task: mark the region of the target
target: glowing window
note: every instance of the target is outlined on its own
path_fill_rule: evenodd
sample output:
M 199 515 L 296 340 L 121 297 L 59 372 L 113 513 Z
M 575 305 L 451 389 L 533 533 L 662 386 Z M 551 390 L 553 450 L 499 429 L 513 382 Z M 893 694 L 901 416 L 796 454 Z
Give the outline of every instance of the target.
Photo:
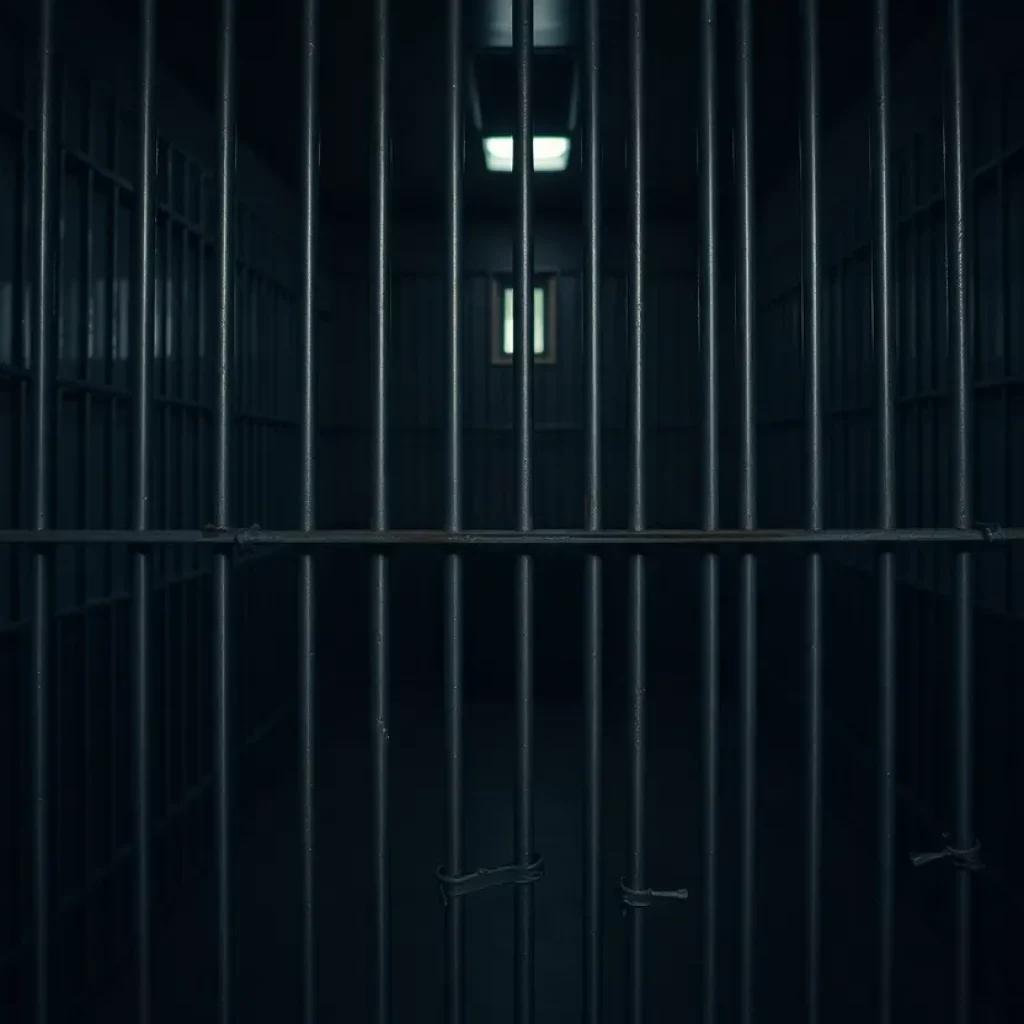
M 533 310 L 532 343 L 535 363 L 554 363 L 555 298 L 556 292 L 554 275 L 546 274 L 535 278 L 533 293 Z M 509 364 L 513 362 L 515 346 L 515 292 L 511 278 L 504 277 L 494 281 L 493 295 L 494 313 L 493 320 L 492 363 Z
M 537 285 L 534 289 L 533 324 L 533 350 L 536 357 L 545 353 L 545 288 Z M 514 289 L 506 286 L 503 290 L 503 321 L 502 354 L 511 357 L 514 352 Z

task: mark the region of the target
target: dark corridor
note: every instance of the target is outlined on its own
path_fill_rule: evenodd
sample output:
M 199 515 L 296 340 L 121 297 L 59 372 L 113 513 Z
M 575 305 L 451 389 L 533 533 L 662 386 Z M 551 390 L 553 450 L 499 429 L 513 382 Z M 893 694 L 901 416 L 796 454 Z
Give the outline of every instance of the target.
M 0 1022 L 120 1024 L 347 1020 L 373 1022 L 753 1021 L 1010 1023 L 1024 1015 L 1024 988 L 1012 954 L 1024 926 L 1024 888 L 1013 867 L 1024 839 L 1024 696 L 1024 474 L 1013 468 L 1024 445 L 1024 84 L 1019 3 L 957 0 L 373 0 L 0 0 Z

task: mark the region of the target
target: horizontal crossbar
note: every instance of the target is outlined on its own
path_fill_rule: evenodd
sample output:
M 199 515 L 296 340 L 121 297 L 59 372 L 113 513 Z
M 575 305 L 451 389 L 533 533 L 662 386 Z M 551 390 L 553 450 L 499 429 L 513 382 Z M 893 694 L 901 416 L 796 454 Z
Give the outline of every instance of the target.
M 1024 527 L 1003 528 L 981 525 L 971 529 L 936 528 L 803 530 L 799 529 L 720 530 L 617 530 L 589 531 L 580 529 L 519 531 L 495 530 L 453 532 L 441 530 L 347 530 L 343 529 L 265 530 L 259 528 L 186 530 L 82 530 L 60 529 L 34 530 L 0 530 L 0 544 L 32 546 L 123 544 L 133 546 L 194 545 L 215 547 L 265 545 L 334 546 L 373 550 L 394 548 L 493 549 L 532 549 L 545 548 L 591 550 L 609 548 L 629 550 L 670 547 L 739 548 L 808 545 L 812 546 L 865 544 L 883 547 L 906 545 L 948 544 L 965 547 L 1024 541 Z

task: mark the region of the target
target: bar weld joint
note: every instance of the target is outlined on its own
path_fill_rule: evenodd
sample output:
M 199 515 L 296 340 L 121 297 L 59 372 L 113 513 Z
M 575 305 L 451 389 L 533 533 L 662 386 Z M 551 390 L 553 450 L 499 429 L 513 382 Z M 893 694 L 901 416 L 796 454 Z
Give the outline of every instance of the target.
M 232 527 L 221 527 L 208 524 L 202 528 L 202 534 L 204 538 L 230 537 L 241 548 L 251 547 L 258 539 L 261 529 L 258 523 L 247 527 L 238 528 Z
M 986 542 L 995 543 L 1002 543 L 1006 541 L 1006 536 L 1001 526 L 997 523 L 975 522 L 974 529 L 980 533 Z
M 686 888 L 671 890 L 658 890 L 649 888 L 641 889 L 632 889 L 623 878 L 620 882 L 621 898 L 624 915 L 628 909 L 643 909 L 651 907 L 658 903 L 671 902 L 676 902 L 688 899 L 689 894 Z
M 913 866 L 918 867 L 941 861 L 949 861 L 952 867 L 959 870 L 975 871 L 983 869 L 985 865 L 980 861 L 981 844 L 976 840 L 969 848 L 959 849 L 947 844 L 941 851 L 912 854 L 910 859 Z M 949 836 L 944 834 L 943 838 L 948 840 Z
M 519 885 L 535 883 L 544 875 L 544 860 L 538 856 L 528 865 L 510 864 L 495 868 L 481 868 L 468 874 L 454 875 L 446 874 L 443 868 L 439 868 L 437 872 L 442 901 L 446 907 L 450 898 L 456 898 L 499 886 L 514 884 Z

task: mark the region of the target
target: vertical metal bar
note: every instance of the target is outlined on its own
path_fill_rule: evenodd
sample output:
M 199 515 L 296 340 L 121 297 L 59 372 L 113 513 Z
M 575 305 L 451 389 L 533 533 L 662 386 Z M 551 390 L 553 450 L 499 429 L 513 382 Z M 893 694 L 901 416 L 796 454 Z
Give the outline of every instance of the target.
M 301 455 L 301 529 L 315 529 L 315 368 L 319 139 L 318 87 L 319 83 L 319 0 L 304 0 L 302 30 L 301 168 L 303 260 L 302 281 L 302 364 L 300 433 Z M 312 555 L 306 552 L 300 555 L 300 734 L 302 826 L 302 1024 L 312 1024 L 316 1021 L 314 828 L 315 806 L 315 581 Z
M 532 90 L 533 0 L 513 0 L 513 45 L 517 79 L 517 100 L 513 148 L 517 201 L 517 227 L 514 248 L 514 338 L 516 489 L 517 528 L 523 532 L 533 529 L 533 276 L 534 264 L 532 215 L 533 133 Z M 516 617 L 515 690 L 517 741 L 514 828 L 515 861 L 524 868 L 533 859 L 533 672 L 534 650 L 533 623 L 533 561 L 529 555 L 520 555 L 516 567 Z M 514 946 L 514 1019 L 517 1024 L 531 1024 L 534 1018 L 534 944 L 533 889 L 527 884 L 515 889 Z
M 34 452 L 32 517 L 36 530 L 46 529 L 50 518 L 53 433 L 52 377 L 53 373 L 53 231 L 54 199 L 52 183 L 52 162 L 54 139 L 54 0 L 39 0 L 37 130 L 35 274 L 33 413 Z M 34 973 L 35 1020 L 40 1024 L 48 1024 L 51 1015 L 52 933 L 50 824 L 51 806 L 49 725 L 51 716 L 50 657 L 50 557 L 39 549 L 33 555 L 33 588 L 31 676 L 33 824 L 33 903 L 35 938 Z
M 906 243 L 909 251 L 907 282 L 899 300 L 906 303 L 909 315 L 905 343 L 911 346 L 912 357 L 913 403 L 912 438 L 922 456 L 915 460 L 913 485 L 915 494 L 912 509 L 908 509 L 909 521 L 918 524 L 926 523 L 925 481 L 929 468 L 923 454 L 925 450 L 924 437 L 927 420 L 927 401 L 924 396 L 929 386 L 926 354 L 922 340 L 924 316 L 919 274 L 921 242 L 926 233 L 925 222 L 915 213 L 910 221 Z M 922 755 L 924 712 L 929 696 L 921 667 L 923 663 L 923 611 L 919 603 L 914 613 L 915 631 L 913 670 L 915 679 L 922 681 L 915 711 L 915 752 L 911 789 L 920 793 L 927 800 L 928 784 L 923 780 L 924 764 Z M 908 164 L 910 208 L 916 212 L 918 205 L 919 157 L 919 138 L 914 135 L 911 140 Z M 925 578 L 924 552 L 915 552 L 911 563 L 914 581 Z
M 1006 482 L 1000 521 L 1015 522 L 1016 510 L 1011 482 L 1016 472 L 1016 453 L 1012 440 L 1013 397 L 1010 380 L 1015 363 L 1008 325 L 1008 307 L 1011 294 L 1009 267 L 1010 254 L 1008 241 L 1006 183 L 1009 127 L 1008 122 L 1010 103 L 1005 85 L 1000 84 L 999 150 L 1001 157 L 997 171 L 997 243 L 999 256 L 998 287 L 994 332 L 1001 354 L 999 373 L 1001 378 L 1000 395 L 1000 428 L 1003 446 L 1002 453 L 1003 477 Z M 1003 583 L 1004 589 L 1003 608 L 1014 608 L 1014 582 L 1016 578 L 1015 558 L 1011 555 L 1004 560 Z M 1016 671 L 1011 666 L 1015 663 L 1016 637 L 1008 629 L 1005 633 L 1003 663 L 1007 684 Z
M 448 0 L 448 12 L 447 184 L 446 226 L 448 250 L 446 292 L 447 333 L 446 446 L 447 495 L 446 527 L 453 532 L 462 529 L 462 513 L 461 304 L 464 140 L 463 0 Z M 446 869 L 454 877 L 464 872 L 464 778 L 463 587 L 462 562 L 459 554 L 446 555 L 445 584 L 445 673 L 447 773 L 446 780 L 447 804 Z M 463 900 L 451 898 L 446 905 L 446 1018 L 449 1024 L 462 1024 L 465 1014 Z
M 801 148 L 801 167 L 803 214 L 803 297 L 804 367 L 806 396 L 807 526 L 812 531 L 823 528 L 822 506 L 823 414 L 822 402 L 820 266 L 819 137 L 820 94 L 818 37 L 818 0 L 801 0 L 803 89 Z M 806 947 L 806 1011 L 809 1024 L 817 1024 L 820 1012 L 822 785 L 822 746 L 823 724 L 822 691 L 822 595 L 823 587 L 821 554 L 813 553 L 807 556 L 806 683 L 807 746 Z
M 629 116 L 627 153 L 630 196 L 630 260 L 628 270 L 629 299 L 630 437 L 630 530 L 639 531 L 645 529 L 644 344 L 644 164 L 644 0 L 630 0 L 629 14 L 630 26 L 628 62 Z M 629 827 L 628 886 L 637 892 L 645 887 L 645 784 L 646 762 L 646 585 L 644 556 L 634 553 L 629 560 L 629 629 L 628 656 L 632 730 Z M 628 1018 L 634 1024 L 641 1024 L 644 1018 L 644 914 L 634 907 L 629 915 Z
M 252 343 L 253 347 L 254 399 L 254 414 L 257 418 L 254 427 L 254 516 L 256 522 L 263 523 L 267 522 L 265 509 L 266 429 L 265 375 L 265 340 L 266 330 L 265 275 L 259 272 L 254 283 L 254 325 Z M 265 243 L 265 239 L 261 236 L 260 241 Z
M 118 848 L 118 777 L 122 768 L 118 754 L 118 704 L 117 697 L 123 662 L 118 643 L 116 606 L 111 605 L 109 612 L 108 644 L 111 654 L 109 695 L 110 763 L 109 795 L 110 803 L 110 830 L 108 855 L 112 858 Z M 109 334 L 106 361 L 105 383 L 112 385 L 117 381 L 115 368 L 121 333 L 121 315 L 118 276 L 120 265 L 120 234 L 122 194 L 120 186 L 113 184 L 111 191 L 110 243 L 108 269 L 109 273 L 107 300 L 110 313 Z M 111 394 L 108 407 L 106 445 L 107 473 L 113 483 L 117 456 L 118 400 Z M 105 593 L 112 594 L 121 589 L 121 582 L 116 576 L 117 562 L 112 544 L 106 553 L 105 566 Z M 121 524 L 114 485 L 105 488 L 104 524 L 108 529 Z M 115 103 L 112 110 L 110 166 L 116 166 L 120 137 L 120 111 Z
M 230 451 L 231 345 L 233 336 L 234 290 L 235 137 L 236 125 L 235 79 L 235 0 L 221 0 L 219 34 L 219 96 L 218 237 L 219 259 L 215 435 L 215 525 L 230 527 Z M 218 930 L 218 1011 L 221 1024 L 231 1021 L 232 989 L 232 783 L 231 658 L 231 569 L 228 552 L 217 552 L 214 567 L 214 650 L 213 683 L 215 711 L 214 747 L 216 795 L 217 924 Z
M 255 218 L 251 217 L 252 226 L 246 248 L 249 262 L 249 269 L 245 276 L 246 283 L 245 292 L 246 329 L 242 335 L 244 345 L 242 354 L 244 407 L 246 411 L 245 428 L 246 435 L 245 460 L 242 464 L 242 471 L 246 477 L 246 500 L 248 521 L 255 521 L 258 514 L 257 499 L 257 411 L 255 381 L 255 350 L 258 327 L 258 308 L 256 304 L 258 277 L 254 264 L 256 257 L 256 241 Z
M 233 467 L 236 484 L 235 502 L 243 521 L 252 521 L 250 464 L 251 410 L 248 367 L 249 361 L 248 339 L 251 335 L 251 310 L 249 300 L 251 293 L 251 272 L 249 262 L 251 247 L 251 221 L 241 204 L 236 204 L 235 214 L 239 228 L 235 308 L 236 325 L 235 330 L 236 347 L 232 363 L 235 396 L 237 465 Z
M 599 1024 L 602 1013 L 602 869 L 601 846 L 602 824 L 602 726 L 603 722 L 602 569 L 600 557 L 590 554 L 585 561 L 584 724 L 585 729 L 583 1015 L 584 1024 Z M 586 431 L 586 528 L 595 532 L 601 529 L 601 390 L 600 325 L 601 225 L 599 69 L 600 57 L 600 0 L 586 0 L 584 49 L 586 112 L 584 148 L 586 240 L 585 263 Z
M 740 342 L 741 380 L 741 492 L 740 526 L 748 531 L 756 528 L 756 479 L 755 278 L 755 233 L 753 59 L 753 21 L 752 0 L 738 0 L 736 35 L 736 127 L 735 150 L 737 198 L 737 334 Z M 741 562 L 740 648 L 741 728 L 741 754 L 740 999 L 740 1024 L 753 1024 L 755 996 L 754 959 L 756 909 L 757 719 L 757 562 L 753 553 L 744 553 Z
M 196 254 L 196 316 L 197 320 L 196 343 L 197 347 L 195 392 L 199 403 L 196 421 L 197 458 L 196 463 L 196 511 L 197 521 L 208 512 L 207 493 L 209 479 L 205 471 L 205 461 L 199 453 L 207 452 L 209 358 L 207 336 L 207 245 L 205 239 L 207 223 L 207 175 L 199 172 L 197 184 L 197 216 L 198 232 Z M 205 643 L 197 642 L 196 647 L 195 675 L 197 695 L 195 729 L 196 736 L 203 738 L 205 731 L 207 672 L 214 667 L 205 659 Z M 205 743 L 200 741 L 195 744 L 195 775 L 197 782 L 206 778 Z M 201 609 L 206 590 L 205 580 L 196 582 L 197 604 Z
M 156 14 L 156 0 L 140 0 L 139 105 L 139 165 L 136 196 L 136 274 L 134 280 L 135 387 L 133 468 L 134 474 L 133 528 L 146 531 L 150 524 L 150 473 L 152 402 L 152 352 L 153 348 L 155 131 L 153 118 Z M 133 679 L 135 694 L 134 740 L 135 744 L 135 794 L 137 1006 L 136 1011 L 138 1024 L 146 1024 L 150 1018 L 151 934 L 150 779 L 149 718 L 150 680 L 149 676 L 150 562 L 148 552 L 143 547 L 133 552 Z
M 256 359 L 259 324 L 258 294 L 259 274 L 255 264 L 257 258 L 258 240 L 257 226 L 254 215 L 250 215 L 251 226 L 246 247 L 247 271 L 244 276 L 245 284 L 244 306 L 245 310 L 245 330 L 239 335 L 242 340 L 241 388 L 244 405 L 246 442 L 240 471 L 246 479 L 246 521 L 259 523 L 258 496 L 258 459 L 257 444 L 258 422 L 258 394 L 256 386 Z
M 51 273 L 51 326 L 53 342 L 52 357 L 55 390 L 49 462 L 53 468 L 50 484 L 51 510 L 55 517 L 63 503 L 61 499 L 64 488 L 59 471 L 66 446 L 68 452 L 74 451 L 61 429 L 64 424 L 66 392 L 61 383 L 63 360 L 73 365 L 71 344 L 66 346 L 64 276 L 67 261 L 65 199 L 67 195 L 67 147 L 68 73 L 59 61 L 54 67 L 57 78 L 56 100 L 57 108 L 54 127 L 55 163 L 55 182 L 51 193 L 54 218 L 54 261 Z M 62 741 L 67 713 L 67 692 L 63 685 L 66 672 L 62 659 L 58 656 L 50 669 L 51 715 L 49 726 L 56 741 L 51 745 L 51 757 L 48 769 L 57 782 L 52 791 L 51 822 L 59 830 L 67 800 L 60 782 L 64 777 L 66 751 Z M 50 633 L 51 655 L 63 649 L 64 639 L 68 634 L 66 616 L 54 616 Z M 51 569 L 51 600 L 58 602 L 55 580 L 59 577 L 61 563 L 74 567 L 74 553 L 68 551 L 68 560 L 56 555 L 48 563 Z M 53 906 L 51 923 L 59 928 L 62 901 L 59 895 Z M 51 1014 L 59 1017 L 63 1010 L 59 999 L 51 1002 Z M 50 866 L 52 886 L 56 880 L 57 862 L 55 857 Z M 54 952 L 54 965 L 59 963 Z
M 263 278 L 262 297 L 259 366 L 261 384 L 260 391 L 260 408 L 264 416 L 269 418 L 272 412 L 270 402 L 270 362 L 269 353 L 274 342 L 270 300 L 271 282 L 269 276 Z M 268 523 L 269 503 L 269 475 L 271 470 L 270 453 L 270 439 L 272 435 L 272 424 L 265 418 L 260 431 L 260 515 L 259 523 Z
M 243 381 L 239 366 L 241 346 L 234 345 L 230 354 L 230 364 L 235 386 L 231 394 L 230 442 L 236 455 L 235 462 L 231 467 L 229 484 L 232 509 L 244 521 L 247 512 L 243 490 L 244 480 L 244 427 L 245 419 Z M 239 253 L 244 252 L 245 225 L 237 204 L 232 212 L 235 218 L 235 248 L 231 270 L 232 276 L 232 341 L 245 334 L 244 283 L 240 263 Z M 248 608 L 249 594 L 244 592 L 240 602 L 244 610 Z M 239 617 L 244 632 L 246 620 L 246 612 L 242 611 Z
M 967 267 L 966 138 L 965 124 L 966 92 L 963 47 L 963 0 L 947 0 L 947 66 L 944 123 L 946 216 L 947 306 L 952 405 L 953 479 L 953 514 L 956 527 L 969 529 L 972 522 L 972 431 L 973 427 L 971 347 L 968 335 Z M 954 749 L 955 753 L 954 808 L 954 846 L 967 850 L 975 844 L 973 813 L 973 558 L 966 550 L 956 552 L 954 567 Z M 972 872 L 965 870 L 955 871 L 955 905 L 954 1018 L 958 1024 L 966 1024 L 971 1015 L 972 928 Z
M 717 95 L 716 38 L 717 0 L 701 0 L 699 34 L 700 70 L 698 134 L 700 205 L 699 322 L 701 355 L 703 360 L 703 530 L 714 531 L 719 527 L 719 440 L 717 258 L 717 148 L 716 143 Z M 717 999 L 717 873 L 719 677 L 719 565 L 716 553 L 702 554 L 702 602 L 701 665 L 703 712 L 702 728 L 703 822 L 703 984 L 703 1019 L 706 1024 L 715 1022 Z
M 300 519 L 302 530 L 315 528 L 316 412 L 315 408 L 317 189 L 319 173 L 319 114 L 317 96 L 319 81 L 319 0 L 304 0 L 302 19 L 302 402 L 300 433 L 302 468 Z M 302 1024 L 315 1024 L 316 1008 L 314 913 L 315 909 L 313 829 L 314 810 L 315 668 L 315 586 L 312 555 L 305 551 L 299 558 L 299 694 L 300 752 L 302 767 Z
M 387 459 L 387 369 L 389 330 L 389 257 L 390 109 L 388 90 L 390 61 L 389 0 L 374 0 L 374 100 L 371 257 L 374 329 L 373 340 L 373 427 L 372 448 L 374 497 L 371 528 L 380 532 L 388 528 Z M 391 1015 L 390 980 L 391 939 L 390 928 L 389 733 L 389 567 L 386 555 L 379 554 L 372 556 L 371 608 L 371 726 L 373 738 L 372 801 L 374 920 L 374 1024 L 388 1024 Z
M 266 519 L 262 503 L 263 491 L 264 447 L 262 443 L 265 411 L 263 400 L 262 356 L 263 348 L 263 336 L 266 329 L 264 317 L 264 274 L 262 269 L 264 256 L 259 255 L 259 268 L 253 274 L 253 325 L 251 339 L 251 356 L 253 431 L 253 522 L 265 523 Z M 265 241 L 262 232 L 257 234 L 254 247 L 262 253 Z
M 173 221 L 170 202 L 174 186 L 174 154 L 169 144 L 157 135 L 156 165 L 158 177 L 162 172 L 165 182 L 168 210 L 162 221 L 163 246 L 157 239 L 155 276 L 160 297 L 159 312 L 154 298 L 154 315 L 158 316 L 160 326 L 156 333 L 159 340 L 155 348 L 155 400 L 160 419 L 158 435 L 161 454 L 157 459 L 161 480 L 153 499 L 162 513 L 158 527 L 171 528 L 173 524 L 171 499 L 173 447 L 172 426 L 174 422 L 172 365 L 172 304 L 173 274 L 170 254 L 173 246 Z M 173 726 L 171 664 L 173 642 L 171 609 L 174 574 L 181 554 L 176 548 L 166 547 L 158 551 L 155 572 L 161 591 L 158 607 L 162 613 L 161 648 L 156 657 L 158 685 L 163 697 L 162 713 L 154 716 L 162 732 L 164 803 L 158 807 L 158 817 L 169 815 L 175 801 L 172 740 Z M 161 224 L 160 189 L 158 184 L 155 203 L 157 225 Z M 156 902 L 166 899 L 166 890 L 156 894 Z M 168 873 L 162 871 L 159 876 L 167 887 Z M 171 843 L 167 841 L 168 859 Z
M 94 842 L 92 836 L 95 811 L 93 740 L 95 706 L 93 690 L 92 613 L 83 611 L 82 671 L 84 676 L 83 753 L 82 776 L 85 789 L 84 808 L 84 878 L 93 878 Z M 85 314 L 82 321 L 80 378 L 90 383 L 92 378 L 91 362 L 95 340 L 95 172 L 91 162 L 85 176 L 82 251 Z M 96 473 L 93 458 L 93 399 L 91 390 L 86 389 L 82 399 L 82 427 L 81 440 L 82 470 L 80 488 L 81 510 L 80 523 L 85 529 L 96 525 L 92 520 L 92 498 Z M 96 972 L 95 909 L 89 905 L 85 911 L 86 981 L 91 985 Z M 95 160 L 95 87 L 90 81 L 86 89 L 86 152 Z M 94 561 L 91 553 L 83 549 L 80 554 L 78 600 L 84 607 L 90 598 L 90 569 Z
M 16 268 L 13 283 L 15 293 L 13 297 L 12 322 L 18 324 L 15 359 L 21 367 L 31 370 L 33 363 L 31 350 L 34 344 L 31 290 L 35 284 L 30 249 L 30 236 L 33 214 L 33 190 L 38 183 L 30 179 L 32 123 L 28 116 L 24 68 L 25 62 L 23 58 L 18 67 L 15 103 L 24 115 L 18 137 L 16 239 L 12 247 Z M 33 521 L 31 482 L 34 438 L 32 434 L 31 404 L 34 400 L 35 380 L 21 380 L 17 389 L 18 442 L 15 450 L 17 458 L 13 478 L 17 484 L 12 511 L 17 525 L 30 528 Z M 12 611 L 19 619 L 31 615 L 32 598 L 22 592 L 21 559 L 14 558 L 15 571 L 11 575 Z
M 179 731 L 180 749 L 180 774 L 182 795 L 191 793 L 192 783 L 189 762 L 189 750 L 197 741 L 188 726 L 189 718 L 190 687 L 196 681 L 185 652 L 195 652 L 197 644 L 191 628 L 191 602 L 192 580 L 183 577 L 192 577 L 200 553 L 191 546 L 182 551 L 182 583 L 178 589 L 179 597 L 178 610 L 180 626 L 179 687 L 181 726 Z M 180 255 L 177 317 L 179 326 L 179 394 L 186 399 L 195 397 L 189 390 L 191 382 L 186 371 L 186 351 L 191 348 L 191 339 L 186 329 L 187 314 L 192 308 L 189 253 L 191 230 L 183 224 L 180 234 Z M 195 407 L 182 405 L 180 427 L 181 450 L 178 485 L 179 495 L 178 522 L 184 529 L 193 521 L 189 504 L 189 487 L 191 482 L 186 471 L 186 451 L 196 449 L 196 439 L 189 436 L 189 425 L 195 421 Z M 187 878 L 190 867 L 193 813 L 188 813 L 182 821 L 180 861 L 182 881 Z M 190 212 L 191 164 L 186 158 L 183 162 L 182 185 L 183 204 L 180 211 L 187 225 Z
M 886 531 L 896 526 L 895 469 L 895 422 L 896 408 L 895 347 L 892 332 L 894 291 L 893 284 L 892 199 L 889 96 L 890 82 L 889 25 L 889 0 L 875 0 L 872 42 L 875 102 L 873 107 L 872 170 L 874 210 L 874 328 L 877 375 L 879 526 Z M 894 951 L 896 676 L 895 560 L 892 551 L 879 552 L 879 744 L 878 783 L 879 931 L 878 935 L 879 977 L 877 1021 L 882 1024 L 891 1022 Z
M 178 233 L 179 245 L 175 265 L 177 273 L 175 313 L 177 328 L 177 392 L 183 403 L 178 412 L 177 519 L 180 528 L 188 528 L 188 517 L 186 467 L 186 453 L 189 449 L 189 424 L 194 412 L 186 402 L 190 396 L 187 388 L 186 355 L 188 340 L 186 329 L 186 315 L 189 299 L 187 288 L 189 230 L 186 225 L 188 216 L 189 162 L 183 153 L 180 177 L 182 201 L 179 210 L 183 220 Z M 190 629 L 189 577 L 193 569 L 193 561 L 198 552 L 193 548 L 183 545 L 179 557 L 179 583 L 177 589 L 178 639 L 179 646 L 178 665 L 179 746 L 178 755 L 179 798 L 184 804 L 190 791 L 188 767 L 188 748 L 194 741 L 187 727 L 189 706 L 188 693 L 191 674 L 188 669 L 186 652 L 195 650 L 195 642 Z M 178 881 L 183 882 L 187 878 L 191 813 L 186 812 L 182 817 L 178 833 L 177 855 Z

